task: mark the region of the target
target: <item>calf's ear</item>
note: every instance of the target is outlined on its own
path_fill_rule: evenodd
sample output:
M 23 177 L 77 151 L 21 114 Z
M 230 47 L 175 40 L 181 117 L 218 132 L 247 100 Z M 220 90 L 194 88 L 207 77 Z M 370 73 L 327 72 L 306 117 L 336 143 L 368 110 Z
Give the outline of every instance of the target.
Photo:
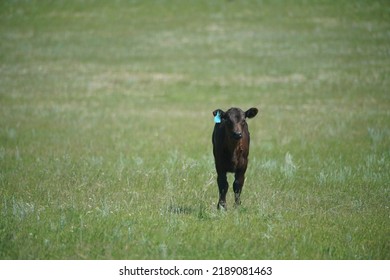
M 218 109 L 213 112 L 214 118 L 214 122 L 216 123 L 220 123 L 222 122 L 222 118 L 226 117 L 225 116 L 225 112 L 220 109 Z
M 214 118 L 215 117 L 219 111 L 219 114 L 222 118 L 224 116 L 225 112 L 223 110 L 219 109 L 213 111 L 213 114 Z
M 256 108 L 251 108 L 245 112 L 245 117 L 248 118 L 252 118 L 256 116 L 258 112 L 258 109 Z
M 217 125 L 218 124 L 222 122 L 222 118 L 223 118 L 225 114 L 222 110 L 218 109 L 214 111 L 213 112 L 214 117 L 214 121 Z

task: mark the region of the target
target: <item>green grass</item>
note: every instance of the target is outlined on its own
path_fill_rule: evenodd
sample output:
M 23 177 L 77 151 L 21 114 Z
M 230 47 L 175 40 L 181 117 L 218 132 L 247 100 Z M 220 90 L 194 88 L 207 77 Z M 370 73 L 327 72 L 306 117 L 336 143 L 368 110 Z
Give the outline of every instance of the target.
M 65 1 L 5 1 L 0 2 L 0 259 L 390 259 L 390 6 L 388 1 Z M 211 146 L 212 111 L 218 108 L 227 109 L 232 106 L 244 108 L 258 106 L 261 114 L 249 122 L 252 139 L 249 165 L 240 208 L 234 209 L 231 186 L 228 195 L 228 212 L 217 212 L 218 193 Z

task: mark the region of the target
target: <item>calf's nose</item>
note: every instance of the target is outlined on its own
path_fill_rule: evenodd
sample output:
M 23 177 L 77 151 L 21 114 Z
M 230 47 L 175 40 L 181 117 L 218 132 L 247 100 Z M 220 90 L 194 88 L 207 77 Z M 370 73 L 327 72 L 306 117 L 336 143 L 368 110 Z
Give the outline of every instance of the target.
M 242 133 L 240 132 L 233 132 L 233 138 L 237 140 L 241 139 L 242 137 Z

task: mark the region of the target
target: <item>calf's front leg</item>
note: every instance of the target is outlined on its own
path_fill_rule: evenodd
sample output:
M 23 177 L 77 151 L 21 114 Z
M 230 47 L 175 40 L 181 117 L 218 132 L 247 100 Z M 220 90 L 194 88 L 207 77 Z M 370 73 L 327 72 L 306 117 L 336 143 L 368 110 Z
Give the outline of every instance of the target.
M 245 172 L 239 171 L 238 170 L 235 174 L 235 180 L 233 184 L 233 188 L 235 195 L 235 206 L 239 206 L 241 203 L 240 195 L 244 184 L 245 178 Z
M 226 173 L 218 173 L 217 181 L 219 189 L 219 199 L 217 207 L 219 209 L 223 208 L 222 209 L 226 210 L 226 196 L 228 189 L 228 183 Z

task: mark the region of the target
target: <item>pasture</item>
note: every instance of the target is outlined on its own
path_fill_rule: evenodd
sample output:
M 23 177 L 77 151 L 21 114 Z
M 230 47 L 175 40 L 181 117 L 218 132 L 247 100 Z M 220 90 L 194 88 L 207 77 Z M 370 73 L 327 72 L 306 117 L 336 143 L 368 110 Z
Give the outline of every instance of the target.
M 193 1 L 98 1 L 21 1 L 3 0 L 0 6 L 0 259 L 390 259 L 390 5 L 388 1 L 241 1 L 237 0 Z M 233 106 L 245 109 L 259 107 L 259 115 L 248 123 L 251 134 L 251 146 L 246 182 L 241 196 L 242 206 L 234 209 L 233 177 L 229 175 L 228 211 L 217 211 L 218 190 L 212 153 L 211 134 L 214 126 L 212 112 L 218 108 L 225 110 Z

